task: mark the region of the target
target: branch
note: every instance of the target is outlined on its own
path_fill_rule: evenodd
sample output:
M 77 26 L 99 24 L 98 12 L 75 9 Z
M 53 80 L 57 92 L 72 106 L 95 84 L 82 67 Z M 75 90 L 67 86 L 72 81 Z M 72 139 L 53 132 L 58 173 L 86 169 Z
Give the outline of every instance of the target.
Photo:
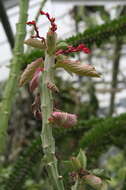
M 98 122 L 92 126 L 95 126 L 91 129 L 85 134 L 84 135 L 81 139 L 80 142 L 80 146 L 84 148 L 88 147 L 89 149 L 92 145 L 92 147 L 96 147 L 97 145 L 97 147 L 101 146 L 100 142 L 101 143 L 104 141 L 103 138 L 107 138 L 108 141 L 109 139 L 109 138 L 113 137 L 113 133 L 121 131 L 121 130 L 125 131 L 126 121 L 126 114 L 121 114 L 120 116 L 114 117 L 109 117 L 100 122 Z
M 102 44 L 109 41 L 112 36 L 114 36 L 118 37 L 126 35 L 126 16 L 123 16 L 118 19 L 115 19 L 107 23 L 100 25 L 98 25 L 92 28 L 90 28 L 86 30 L 82 33 L 80 33 L 75 36 L 73 36 L 65 40 L 66 42 L 75 46 L 80 45 L 78 44 L 83 43 L 90 47 L 93 47 L 91 46 L 95 45 L 99 47 Z
M 120 54 L 122 47 L 121 49 L 122 45 L 122 42 L 117 39 L 116 41 L 114 53 L 113 67 L 112 72 L 112 76 L 111 87 L 112 89 L 116 89 L 118 84 L 118 79 L 119 67 L 121 54 Z M 114 111 L 114 106 L 116 91 L 112 91 L 110 95 L 110 100 L 109 113 L 110 117 L 113 113 Z
M 23 186 L 27 177 L 31 174 L 32 168 L 35 167 L 35 163 L 36 165 L 39 161 L 40 162 L 42 155 L 41 143 L 41 139 L 39 138 L 35 140 L 31 143 L 31 144 L 26 150 L 25 148 L 25 152 L 20 156 L 19 157 L 15 164 L 11 173 L 9 177 L 4 183 L 4 190 L 16 190 L 20 187 L 21 190 Z
M 17 25 L 17 31 L 15 39 L 15 44 L 12 62 L 11 65 L 10 73 L 9 78 L 5 87 L 5 89 L 3 95 L 3 99 L 0 106 L 0 119 L 1 117 L 0 126 L 0 153 L 2 153 L 4 149 L 6 141 L 7 133 L 6 133 L 8 126 L 8 120 L 9 120 L 12 107 L 12 102 L 13 104 L 15 94 L 16 94 L 18 79 L 20 73 L 21 63 L 21 58 L 23 54 L 24 48 L 23 49 L 23 44 L 26 32 L 26 24 L 25 24 L 27 19 L 28 1 L 29 0 L 21 0 L 20 3 L 20 12 L 19 21 Z

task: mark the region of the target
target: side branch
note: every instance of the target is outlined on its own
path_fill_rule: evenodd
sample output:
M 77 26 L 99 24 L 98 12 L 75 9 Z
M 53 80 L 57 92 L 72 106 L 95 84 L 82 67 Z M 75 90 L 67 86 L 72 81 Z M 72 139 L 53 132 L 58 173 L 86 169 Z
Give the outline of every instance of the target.
M 94 27 L 90 29 L 90 28 L 86 30 L 82 33 L 80 33 L 65 40 L 66 42 L 75 46 L 80 45 L 78 44 L 83 43 L 90 47 L 95 44 L 95 45 L 99 46 L 109 40 L 110 40 L 111 37 L 114 36 L 118 37 L 126 35 L 126 16 L 122 16 L 118 19 L 115 19 L 107 23 L 100 25 Z

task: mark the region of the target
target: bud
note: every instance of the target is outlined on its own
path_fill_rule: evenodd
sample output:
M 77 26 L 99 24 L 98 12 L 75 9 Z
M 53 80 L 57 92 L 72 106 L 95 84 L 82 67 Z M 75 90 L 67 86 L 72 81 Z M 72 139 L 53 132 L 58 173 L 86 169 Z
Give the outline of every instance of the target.
M 74 126 L 75 124 L 76 126 L 77 120 L 77 116 L 75 114 L 71 114 L 63 112 L 53 112 L 51 116 L 51 118 L 49 118 L 49 121 L 57 125 L 65 128 L 69 128 Z
M 49 55 L 51 55 L 55 53 L 56 43 L 56 39 L 57 37 L 56 32 L 54 32 L 50 30 L 49 30 L 47 34 L 47 51 Z
M 31 92 L 35 90 L 38 86 L 39 84 L 39 80 L 41 76 L 41 72 L 43 71 L 43 68 L 37 68 L 35 72 L 31 81 L 30 80 L 30 84 L 29 87 L 30 85 L 30 90 Z
M 22 74 L 20 78 L 19 85 L 20 87 L 24 85 L 31 80 L 34 74 L 36 69 L 39 67 L 43 67 L 43 59 L 41 58 L 39 58 L 37 59 L 30 64 L 28 64 L 26 68 Z
M 68 45 L 66 42 L 60 42 L 56 44 L 56 51 L 60 49 L 64 50 L 67 49 Z
M 86 169 L 87 163 L 87 159 L 85 153 L 81 148 L 78 155 L 77 154 L 77 158 L 80 162 L 81 166 L 82 169 Z
M 72 72 L 81 76 L 85 76 L 96 77 L 100 77 L 100 75 L 95 69 L 92 65 L 85 64 L 81 63 L 78 61 L 68 60 L 66 59 L 62 60 L 64 59 L 60 60 L 60 58 L 58 62 L 57 60 L 56 67 L 61 67 L 65 69 L 66 71 L 71 72 Z
M 42 43 L 44 42 L 37 39 L 30 38 L 26 40 L 23 42 L 27 45 L 35 48 L 44 49 L 46 48 L 44 43 Z
M 83 177 L 83 178 L 86 184 L 90 185 L 92 187 L 97 190 L 101 190 L 101 186 L 102 188 L 103 183 L 101 179 L 101 178 L 98 177 L 94 175 L 90 174 Z
M 72 169 L 75 171 L 76 171 L 80 169 L 81 169 L 81 164 L 78 158 L 74 157 L 72 157 L 71 160 Z

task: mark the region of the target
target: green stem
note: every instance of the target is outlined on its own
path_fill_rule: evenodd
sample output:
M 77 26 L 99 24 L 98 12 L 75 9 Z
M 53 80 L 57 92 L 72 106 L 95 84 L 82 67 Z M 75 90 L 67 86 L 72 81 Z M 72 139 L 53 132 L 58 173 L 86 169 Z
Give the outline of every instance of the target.
M 51 81 L 51 83 L 54 79 L 54 72 L 53 68 L 55 59 L 53 55 L 51 56 L 46 53 L 45 58 L 44 66 L 44 70 L 42 78 L 42 89 L 41 102 L 42 116 L 43 120 L 42 131 L 41 135 L 43 151 L 45 155 L 45 159 L 46 161 L 48 174 L 50 178 L 53 181 L 54 189 L 63 190 L 64 190 L 63 182 L 62 181 L 61 176 L 59 176 L 58 171 L 57 164 L 57 160 L 55 156 L 55 141 L 52 134 L 52 129 L 48 120 L 51 115 L 51 114 L 53 111 L 53 100 L 51 90 L 47 88 L 47 82 Z
M 15 39 L 15 45 L 13 53 L 13 57 L 11 65 L 10 73 L 9 78 L 6 85 L 3 95 L 3 99 L 0 106 L 0 154 L 4 151 L 7 135 L 8 120 L 9 120 L 10 115 L 12 107 L 12 104 L 14 100 L 17 88 L 18 78 L 20 74 L 21 63 L 21 59 L 24 51 L 23 44 L 26 32 L 26 24 L 25 24 L 27 19 L 28 1 L 29 0 L 20 0 L 20 12 L 19 21 L 16 27 L 17 27 L 17 31 Z

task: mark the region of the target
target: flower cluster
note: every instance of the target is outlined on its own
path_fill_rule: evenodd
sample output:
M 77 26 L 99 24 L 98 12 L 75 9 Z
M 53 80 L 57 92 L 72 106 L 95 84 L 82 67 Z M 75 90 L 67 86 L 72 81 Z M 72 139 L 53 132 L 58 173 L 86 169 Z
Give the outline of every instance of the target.
M 55 18 L 54 17 L 50 17 L 49 13 L 45 13 L 44 11 L 40 11 L 41 16 L 42 15 L 45 15 L 47 17 L 51 24 L 51 26 L 50 30 L 53 32 L 55 32 L 57 29 L 57 25 L 55 23 Z
M 45 38 L 40 36 L 38 28 L 36 24 L 36 21 L 32 20 L 34 21 L 28 21 L 26 24 L 34 27 L 35 33 L 36 31 L 36 34 L 31 36 L 31 38 L 37 38 L 41 39 L 43 44 L 46 44 Z M 49 13 L 45 13 L 44 11 L 40 11 L 41 16 L 42 15 L 45 15 L 48 19 L 51 25 L 51 26 L 50 30 L 54 33 L 57 29 L 57 25 L 55 23 L 55 18 L 54 17 L 50 17 Z
M 82 43 L 75 47 L 64 42 L 56 42 L 56 34 L 57 26 L 55 22 L 55 18 L 50 16 L 49 13 L 43 11 L 39 11 L 41 15 L 45 15 L 48 19 L 51 25 L 48 32 L 47 33 L 47 38 L 45 39 L 46 38 L 40 36 L 38 28 L 35 21 L 34 20 L 26 23 L 27 24 L 33 26 L 36 34 L 26 41 L 26 44 L 31 46 L 34 47 L 42 49 L 50 56 L 54 56 L 55 61 L 55 65 L 54 68 L 56 69 L 60 67 L 69 72 L 69 73 L 73 73 L 77 74 L 81 76 L 100 77 L 100 76 L 92 65 L 84 64 L 83 64 L 78 61 L 74 61 L 69 59 L 68 54 L 70 53 L 79 52 L 81 51 L 87 54 L 91 52 L 89 48 L 85 45 Z M 42 75 L 45 70 L 44 67 L 44 60 L 41 58 L 39 58 L 27 66 L 20 79 L 19 85 L 22 86 L 28 82 L 30 82 L 30 91 L 39 90 L 39 88 L 38 88 L 41 75 Z M 60 111 L 55 111 L 55 107 L 54 106 L 53 112 L 50 116 L 49 120 L 48 121 L 52 124 L 66 128 L 69 128 L 77 124 L 77 116 L 74 114 L 67 113 Z M 42 119 L 42 111 L 40 107 L 41 102 L 40 101 L 40 97 L 37 95 L 33 104 L 32 107 L 33 112 L 35 117 L 39 119 Z M 46 84 L 48 89 L 50 89 L 53 93 L 57 93 L 60 91 L 57 87 L 53 82 L 49 80 L 50 81 L 45 81 Z M 41 41 L 37 39 L 34 38 L 38 38 L 42 40 Z

